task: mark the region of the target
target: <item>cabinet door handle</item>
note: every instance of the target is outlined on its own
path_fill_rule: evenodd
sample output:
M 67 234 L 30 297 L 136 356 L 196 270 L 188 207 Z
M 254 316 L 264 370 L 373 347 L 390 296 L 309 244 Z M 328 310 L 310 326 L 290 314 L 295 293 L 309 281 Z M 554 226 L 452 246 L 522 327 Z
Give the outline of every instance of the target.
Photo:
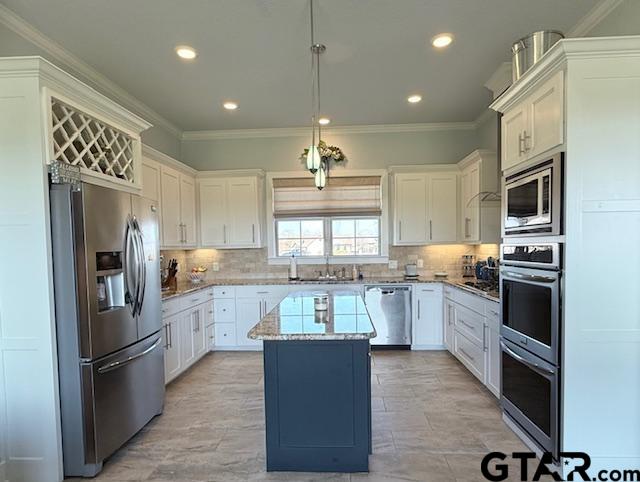
M 433 220 L 429 220 L 429 237 L 431 241 L 433 238 L 432 221 Z
M 165 333 L 165 343 L 164 348 L 167 349 L 169 348 L 168 337 L 167 324 L 164 324 L 163 326 Z
M 463 319 L 458 320 L 464 325 L 466 326 L 473 331 L 476 331 L 476 327 L 473 325 L 465 321 Z
M 169 342 L 168 348 L 172 348 L 172 324 L 170 323 L 166 326 L 168 326 L 169 340 L 168 344 Z
M 486 352 L 488 351 L 487 338 L 487 325 L 485 322 L 483 325 L 483 351 Z
M 402 223 L 403 222 L 399 221 L 399 239 L 401 242 L 402 238 Z
M 522 133 L 519 133 L 518 136 L 518 144 L 519 156 L 520 156 L 524 153 L 523 146 L 523 140 Z
M 421 308 L 420 299 L 418 299 L 417 302 L 417 318 L 420 319 L 421 317 Z
M 224 225 L 223 226 L 223 244 L 226 244 L 227 242 L 226 224 Z
M 252 242 L 255 243 L 255 224 L 252 224 Z
M 530 145 L 527 141 L 531 139 L 531 135 L 527 134 L 527 132 L 525 129 L 523 132 L 523 152 L 527 152 L 531 150 L 531 146 Z
M 465 217 L 465 236 L 466 238 L 470 237 L 470 223 L 471 219 L 469 217 Z

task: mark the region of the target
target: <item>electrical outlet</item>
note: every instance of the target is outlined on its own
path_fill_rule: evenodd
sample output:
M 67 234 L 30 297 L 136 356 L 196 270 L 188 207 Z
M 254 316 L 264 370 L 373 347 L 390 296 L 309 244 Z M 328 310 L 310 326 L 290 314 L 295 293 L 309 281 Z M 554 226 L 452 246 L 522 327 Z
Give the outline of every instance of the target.
M 416 261 L 417 268 L 423 268 L 424 266 L 424 264 L 423 259 L 419 258 Z
M 396 260 L 389 260 L 388 264 L 388 268 L 391 269 L 398 269 L 398 261 Z
M 220 270 L 220 267 L 218 262 L 214 262 L 212 266 L 213 271 L 217 271 L 216 272 Z

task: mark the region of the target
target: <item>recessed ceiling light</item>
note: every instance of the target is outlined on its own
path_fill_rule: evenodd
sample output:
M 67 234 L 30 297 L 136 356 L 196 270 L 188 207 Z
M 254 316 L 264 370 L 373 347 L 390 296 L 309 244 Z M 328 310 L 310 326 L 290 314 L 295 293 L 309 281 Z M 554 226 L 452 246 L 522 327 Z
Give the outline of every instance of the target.
M 181 46 L 177 46 L 175 50 L 177 55 L 181 58 L 187 60 L 192 60 L 196 58 L 197 54 L 197 52 L 191 47 L 184 45 L 179 45 Z
M 410 103 L 419 103 L 422 99 L 422 97 L 421 96 L 416 94 L 417 95 L 412 95 L 407 98 L 407 101 Z
M 327 125 L 331 122 L 329 118 L 325 117 L 321 117 L 320 119 L 319 117 L 318 123 L 321 125 Z
M 238 104 L 236 102 L 228 101 L 223 104 L 223 107 L 228 110 L 235 110 L 238 108 Z
M 432 45 L 437 48 L 444 48 L 448 46 L 452 43 L 453 39 L 453 35 L 448 33 L 442 33 L 432 38 Z

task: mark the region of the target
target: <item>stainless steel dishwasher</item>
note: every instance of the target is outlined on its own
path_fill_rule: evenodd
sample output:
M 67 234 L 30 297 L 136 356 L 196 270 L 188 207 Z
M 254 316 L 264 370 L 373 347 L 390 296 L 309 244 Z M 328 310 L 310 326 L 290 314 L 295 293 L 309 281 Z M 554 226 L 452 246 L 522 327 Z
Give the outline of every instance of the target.
M 377 333 L 376 337 L 370 340 L 372 346 L 405 348 L 409 348 L 411 344 L 411 321 L 412 317 L 411 302 L 411 286 L 383 285 L 366 285 L 365 290 L 365 303 Z

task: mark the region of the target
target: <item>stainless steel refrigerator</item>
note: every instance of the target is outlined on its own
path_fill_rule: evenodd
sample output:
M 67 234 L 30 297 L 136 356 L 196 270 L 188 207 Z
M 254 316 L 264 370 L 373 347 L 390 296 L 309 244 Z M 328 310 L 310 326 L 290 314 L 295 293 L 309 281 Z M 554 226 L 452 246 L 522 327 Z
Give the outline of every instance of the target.
M 102 468 L 103 462 L 153 418 L 162 412 L 164 400 L 164 352 L 161 333 L 161 295 L 159 269 L 159 241 L 157 213 L 153 202 L 138 196 L 111 189 L 83 183 L 79 192 L 64 184 L 51 184 L 50 191 L 53 261 L 64 471 L 66 476 L 95 476 Z

